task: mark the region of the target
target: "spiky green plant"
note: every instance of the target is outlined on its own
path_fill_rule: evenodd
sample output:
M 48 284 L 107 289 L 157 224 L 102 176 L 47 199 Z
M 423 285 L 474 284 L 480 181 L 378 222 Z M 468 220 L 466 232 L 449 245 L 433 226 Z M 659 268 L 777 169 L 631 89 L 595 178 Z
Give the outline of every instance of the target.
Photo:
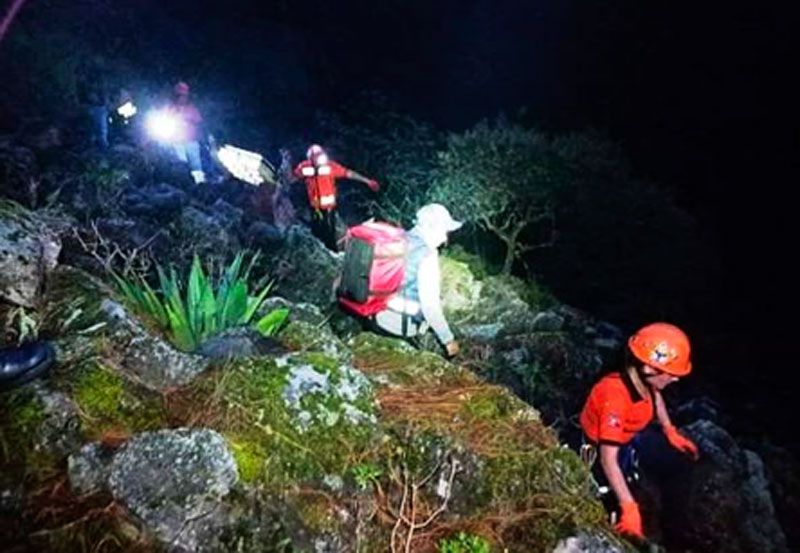
M 244 253 L 240 252 L 216 280 L 206 275 L 199 258 L 195 256 L 184 287 L 174 266 L 167 271 L 162 267 L 157 267 L 159 288 L 155 290 L 142 276 L 126 277 L 111 273 L 127 303 L 135 310 L 151 319 L 170 339 L 176 347 L 185 351 L 193 351 L 206 339 L 226 329 L 250 324 L 256 312 L 266 298 L 271 288 L 271 283 L 254 295 L 248 293 L 248 281 L 250 273 L 258 258 L 258 253 L 252 257 L 247 267 L 243 271 Z M 282 326 L 288 315 L 288 309 L 276 309 L 255 322 L 254 326 L 262 335 L 272 335 Z

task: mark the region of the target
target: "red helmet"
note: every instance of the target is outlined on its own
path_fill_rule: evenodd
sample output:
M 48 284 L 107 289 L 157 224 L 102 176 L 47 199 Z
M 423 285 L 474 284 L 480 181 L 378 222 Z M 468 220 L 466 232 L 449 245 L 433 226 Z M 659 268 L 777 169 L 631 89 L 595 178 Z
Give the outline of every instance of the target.
M 635 357 L 640 361 L 673 376 L 681 377 L 690 373 L 692 368 L 690 357 L 691 349 L 688 337 L 682 330 L 675 326 L 667 323 L 660 322 L 650 324 L 639 329 L 628 341 L 629 348 Z
M 174 85 L 174 93 L 177 95 L 188 95 L 190 91 L 189 85 L 186 82 L 180 81 Z

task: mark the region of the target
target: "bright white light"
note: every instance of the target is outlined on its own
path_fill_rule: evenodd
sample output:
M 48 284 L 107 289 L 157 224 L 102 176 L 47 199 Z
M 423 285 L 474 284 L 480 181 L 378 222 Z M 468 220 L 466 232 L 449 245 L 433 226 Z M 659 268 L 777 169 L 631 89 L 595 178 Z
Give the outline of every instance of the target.
M 217 156 L 220 162 L 235 178 L 254 185 L 261 185 L 265 180 L 259 170 L 263 160 L 263 156 L 255 152 L 249 151 L 229 145 L 225 145 L 218 150 Z
M 127 119 L 132 117 L 138 112 L 137 108 L 131 101 L 127 101 L 127 102 L 117 108 L 117 113 L 122 117 Z
M 176 143 L 181 141 L 183 137 L 183 126 L 179 117 L 174 113 L 165 109 L 151 111 L 147 114 L 146 127 L 149 134 L 157 141 L 167 143 Z
M 314 160 L 316 165 L 324 165 L 328 163 L 328 159 L 327 155 L 323 153 L 316 156 Z

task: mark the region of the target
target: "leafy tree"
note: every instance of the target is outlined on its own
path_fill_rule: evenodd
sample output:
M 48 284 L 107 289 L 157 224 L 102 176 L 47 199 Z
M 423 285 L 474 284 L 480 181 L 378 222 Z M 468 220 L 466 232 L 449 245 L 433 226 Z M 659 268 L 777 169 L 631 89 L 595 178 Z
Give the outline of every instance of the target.
M 503 273 L 510 274 L 515 259 L 535 249 L 552 245 L 555 234 L 555 194 L 564 184 L 564 176 L 553 155 L 550 139 L 541 133 L 510 124 L 502 119 L 493 124 L 483 122 L 461 134 L 451 134 L 443 151 L 439 152 L 429 197 L 447 206 L 460 219 L 477 225 L 499 238 L 506 246 Z M 533 234 L 522 233 L 533 230 Z M 539 236 L 533 240 L 526 239 Z

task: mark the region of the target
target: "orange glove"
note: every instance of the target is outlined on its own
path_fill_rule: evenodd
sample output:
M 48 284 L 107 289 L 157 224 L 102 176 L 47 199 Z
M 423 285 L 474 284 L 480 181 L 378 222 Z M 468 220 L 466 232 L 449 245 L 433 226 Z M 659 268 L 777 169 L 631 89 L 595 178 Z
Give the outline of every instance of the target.
M 620 503 L 621 513 L 620 521 L 615 526 L 615 530 L 621 534 L 638 538 L 644 540 L 641 517 L 638 505 L 635 501 L 625 501 Z
M 380 189 L 380 185 L 379 184 L 376 180 L 372 179 L 370 180 L 369 180 L 367 184 L 372 191 L 376 192 Z
M 663 430 L 666 438 L 672 447 L 680 451 L 689 455 L 695 462 L 699 457 L 699 452 L 698 448 L 694 442 L 680 433 L 674 426 L 670 425 L 664 427 Z

